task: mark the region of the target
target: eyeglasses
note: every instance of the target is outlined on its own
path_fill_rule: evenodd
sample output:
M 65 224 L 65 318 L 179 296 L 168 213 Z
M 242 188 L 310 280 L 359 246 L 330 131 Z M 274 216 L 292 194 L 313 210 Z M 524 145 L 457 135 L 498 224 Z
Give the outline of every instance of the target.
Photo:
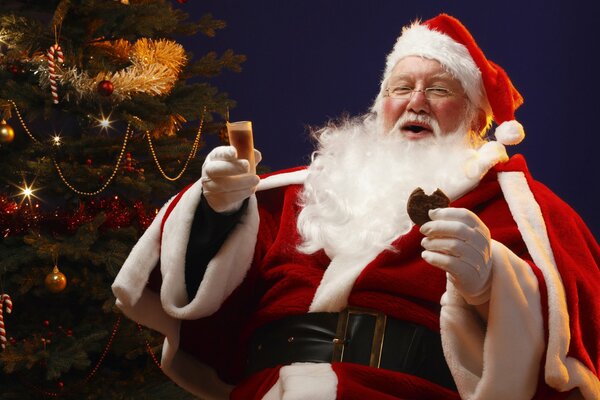
M 435 86 L 436 87 L 430 87 L 423 89 L 415 89 L 411 87 L 407 86 L 397 86 L 395 87 L 389 87 L 385 89 L 385 96 L 388 97 L 405 100 L 410 99 L 414 93 L 419 92 L 423 93 L 426 99 L 434 101 L 450 97 L 454 95 L 454 92 L 447 88 Z

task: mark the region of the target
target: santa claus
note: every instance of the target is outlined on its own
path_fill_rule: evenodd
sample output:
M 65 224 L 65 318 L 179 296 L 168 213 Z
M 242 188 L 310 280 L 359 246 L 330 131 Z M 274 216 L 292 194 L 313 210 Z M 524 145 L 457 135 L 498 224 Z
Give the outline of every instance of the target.
M 576 213 L 529 174 L 523 156 L 508 157 L 504 146 L 521 142 L 525 133 L 513 114 L 523 100 L 502 69 L 486 58 L 464 26 L 451 16 L 443 15 L 405 27 L 388 57 L 379 93 L 369 114 L 334 123 L 314 133 L 318 145 L 310 166 L 259 177 L 249 172 L 248 161 L 238 159 L 234 147 L 217 147 L 206 158 L 201 179 L 167 202 L 133 250 L 112 286 L 120 308 L 131 318 L 165 335 L 162 360 L 164 372 L 181 386 L 202 398 L 261 399 L 527 399 L 600 398 L 600 347 L 599 246 Z M 428 193 L 440 188 L 450 199 L 450 206 L 429 211 L 430 221 L 418 226 L 407 215 L 407 200 L 418 186 Z M 487 133 L 493 121 L 498 125 L 492 136 Z

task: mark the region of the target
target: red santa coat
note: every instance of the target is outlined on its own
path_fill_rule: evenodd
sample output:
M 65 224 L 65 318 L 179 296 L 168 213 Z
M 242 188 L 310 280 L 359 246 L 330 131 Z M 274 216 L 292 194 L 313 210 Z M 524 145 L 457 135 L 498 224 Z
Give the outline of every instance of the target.
M 544 186 L 532 179 L 520 155 L 507 162 L 505 153 L 489 157 L 491 166 L 502 160 L 483 177 L 477 188 L 454 200 L 450 206 L 468 208 L 476 212 L 491 231 L 494 272 L 488 324 L 484 327 L 472 307 L 468 306 L 441 272 L 425 263 L 420 256 L 422 235 L 415 229 L 393 243 L 401 252 L 384 251 L 380 254 L 367 254 L 361 259 L 328 259 L 322 251 L 314 255 L 299 254 L 295 248 L 299 238 L 296 230 L 297 196 L 307 171 L 300 169 L 263 178 L 256 196 L 251 198 L 247 213 L 211 262 L 194 299 L 187 300 L 184 277 L 186 242 L 202 188 L 196 183 L 167 203 L 130 255 L 112 286 L 119 306 L 130 317 L 166 336 L 162 356 L 164 372 L 180 385 L 200 397 L 250 399 L 326 399 L 457 398 L 458 394 L 414 376 L 347 363 L 299 364 L 264 370 L 240 382 L 248 337 L 258 326 L 284 316 L 319 311 L 338 311 L 349 305 L 378 309 L 395 318 L 416 322 L 441 332 L 444 352 L 462 398 L 491 399 L 563 398 L 561 393 L 578 386 L 587 400 L 600 398 L 598 328 L 600 317 L 600 301 L 593 291 L 600 286 L 599 246 L 578 216 Z M 144 286 L 160 257 L 160 295 Z

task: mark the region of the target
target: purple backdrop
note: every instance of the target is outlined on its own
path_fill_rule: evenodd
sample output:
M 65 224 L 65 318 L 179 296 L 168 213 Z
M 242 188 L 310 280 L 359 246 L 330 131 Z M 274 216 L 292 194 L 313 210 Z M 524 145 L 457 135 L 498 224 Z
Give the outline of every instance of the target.
M 275 170 L 307 163 L 312 149 L 307 133 L 307 126 L 319 126 L 343 113 L 360 114 L 369 108 L 377 92 L 384 61 L 403 25 L 417 17 L 425 20 L 443 11 L 459 18 L 470 30 L 487 56 L 505 69 L 526 100 L 517 113 L 517 119 L 524 124 L 527 136 L 524 142 L 508 151 L 524 153 L 531 172 L 575 208 L 598 238 L 600 234 L 600 212 L 595 195 L 598 191 L 598 133 L 594 118 L 600 113 L 600 92 L 597 86 L 598 74 L 593 54 L 600 49 L 598 19 L 600 3 L 593 1 L 575 3 L 556 0 L 545 1 L 459 2 L 429 1 L 289 0 L 190 0 L 178 6 L 196 18 L 208 11 L 229 24 L 214 38 L 183 42 L 187 48 L 199 54 L 208 49 L 222 50 L 230 48 L 248 57 L 241 74 L 225 73 L 213 82 L 239 103 L 231 113 L 231 120 L 253 120 L 256 147 L 262 151 L 264 163 Z

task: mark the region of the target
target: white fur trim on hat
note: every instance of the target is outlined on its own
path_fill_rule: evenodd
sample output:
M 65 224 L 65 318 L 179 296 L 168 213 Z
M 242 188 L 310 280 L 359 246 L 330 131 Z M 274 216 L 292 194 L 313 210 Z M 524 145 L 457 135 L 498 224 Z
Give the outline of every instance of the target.
M 451 37 L 431 29 L 416 22 L 404 28 L 401 35 L 397 40 L 392 51 L 388 56 L 379 94 L 374 106 L 374 112 L 379 106 L 386 86 L 393 69 L 400 60 L 408 56 L 420 56 L 440 62 L 448 72 L 461 82 L 462 86 L 471 102 L 484 110 L 487 115 L 491 115 L 491 108 L 488 101 L 483 84 L 481 73 L 465 46 L 455 41 Z
M 420 56 L 438 61 L 455 77 L 461 82 L 469 98 L 476 103 L 480 101 L 483 91 L 481 72 L 476 65 L 465 46 L 455 41 L 445 34 L 432 30 L 425 26 L 416 23 L 403 29 L 402 35 L 397 40 L 393 50 L 387 57 L 384 79 L 389 77 L 395 65 L 403 58 L 409 56 Z

